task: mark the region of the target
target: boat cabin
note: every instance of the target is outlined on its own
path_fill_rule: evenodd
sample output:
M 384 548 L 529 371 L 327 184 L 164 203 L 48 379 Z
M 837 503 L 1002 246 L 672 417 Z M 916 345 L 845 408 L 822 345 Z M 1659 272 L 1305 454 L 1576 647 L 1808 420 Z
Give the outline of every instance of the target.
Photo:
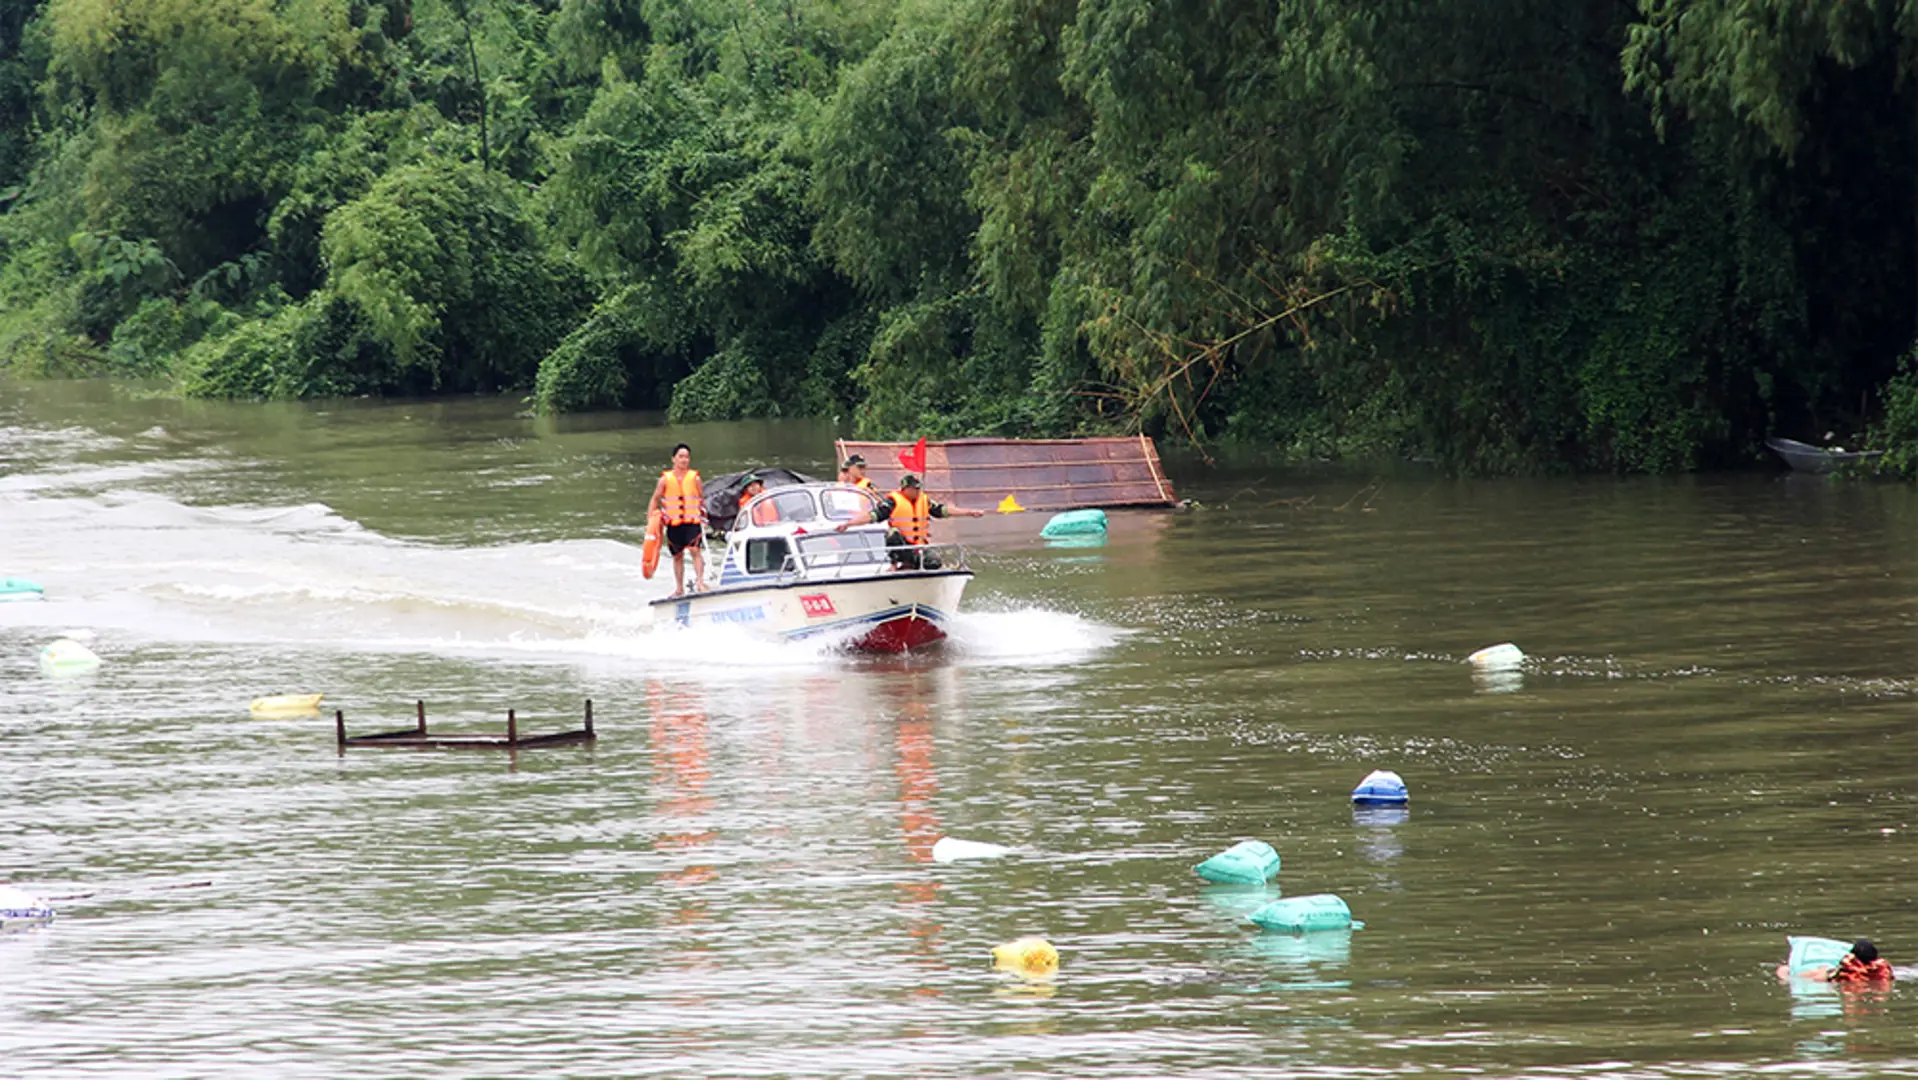
M 814 580 L 869 576 L 886 569 L 885 528 L 877 526 L 836 531 L 839 524 L 865 520 L 884 497 L 869 490 L 840 484 L 802 484 L 765 491 L 742 506 L 733 523 L 718 582 L 720 588 L 766 584 L 782 578 Z

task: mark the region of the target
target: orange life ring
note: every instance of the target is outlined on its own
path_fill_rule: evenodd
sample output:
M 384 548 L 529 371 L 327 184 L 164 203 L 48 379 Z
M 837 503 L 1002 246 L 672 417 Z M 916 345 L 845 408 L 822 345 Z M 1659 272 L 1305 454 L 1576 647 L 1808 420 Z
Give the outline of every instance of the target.
M 662 514 L 658 511 L 651 511 L 648 517 L 645 538 L 642 550 L 642 572 L 644 578 L 649 579 L 653 577 L 659 565 L 663 525 Z

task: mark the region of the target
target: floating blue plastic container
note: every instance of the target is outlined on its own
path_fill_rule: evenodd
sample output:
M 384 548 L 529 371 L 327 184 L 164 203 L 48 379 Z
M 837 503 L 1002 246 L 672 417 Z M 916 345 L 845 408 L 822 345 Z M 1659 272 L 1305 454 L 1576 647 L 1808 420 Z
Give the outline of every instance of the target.
M 1254 840 L 1246 840 L 1196 865 L 1194 870 L 1207 881 L 1222 884 L 1262 885 L 1279 873 L 1281 857 L 1269 844 Z
M 1389 832 L 1393 827 L 1407 823 L 1410 819 L 1409 805 L 1403 804 L 1375 805 L 1356 803 L 1352 810 L 1354 825 L 1378 832 Z
M 1376 770 L 1366 776 L 1352 792 L 1352 800 L 1356 805 L 1383 806 L 1403 805 L 1409 802 L 1409 792 L 1402 778 L 1395 772 L 1388 770 Z
M 1107 531 L 1108 522 L 1106 513 L 1100 509 L 1081 509 L 1056 514 L 1043 526 L 1040 536 L 1047 539 L 1079 535 L 1102 534 Z
M 1253 912 L 1248 919 L 1266 930 L 1292 932 L 1303 932 L 1354 928 L 1362 925 L 1354 921 L 1345 900 L 1333 894 L 1316 894 L 1275 901 Z

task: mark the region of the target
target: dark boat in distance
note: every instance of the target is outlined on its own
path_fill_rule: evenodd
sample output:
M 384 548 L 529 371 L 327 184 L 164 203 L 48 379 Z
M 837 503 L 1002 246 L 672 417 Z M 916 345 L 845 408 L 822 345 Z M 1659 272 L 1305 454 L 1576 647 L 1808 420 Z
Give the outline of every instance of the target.
M 1794 440 L 1778 437 L 1769 437 L 1765 444 L 1783 459 L 1793 471 L 1821 474 L 1832 473 L 1842 466 L 1875 460 L 1883 455 L 1884 451 L 1847 451 L 1840 449 L 1827 449 Z

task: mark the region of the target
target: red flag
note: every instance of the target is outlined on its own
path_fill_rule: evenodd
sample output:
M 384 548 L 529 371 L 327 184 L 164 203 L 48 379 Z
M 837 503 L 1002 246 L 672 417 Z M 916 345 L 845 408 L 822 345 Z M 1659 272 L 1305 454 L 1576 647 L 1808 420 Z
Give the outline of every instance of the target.
M 912 449 L 900 452 L 897 456 L 901 464 L 906 470 L 920 475 L 923 480 L 926 469 L 927 450 L 926 448 L 927 440 L 922 436 Z

